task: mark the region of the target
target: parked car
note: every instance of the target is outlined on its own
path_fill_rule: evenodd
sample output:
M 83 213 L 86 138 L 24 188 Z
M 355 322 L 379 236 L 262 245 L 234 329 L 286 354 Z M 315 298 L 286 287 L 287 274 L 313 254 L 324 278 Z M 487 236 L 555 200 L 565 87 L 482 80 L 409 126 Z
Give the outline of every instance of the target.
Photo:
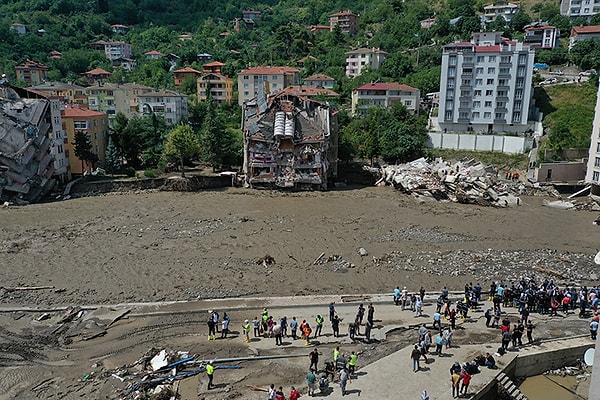
M 563 75 L 565 74 L 561 71 L 560 70 L 556 71 L 553 71 L 549 72 L 549 74 L 554 75 Z
M 540 83 L 541 86 L 545 85 L 554 84 L 558 82 L 558 79 L 556 78 L 549 78 L 541 82 Z
M 595 69 L 591 69 L 579 73 L 579 76 L 589 76 L 596 73 L 596 71 Z

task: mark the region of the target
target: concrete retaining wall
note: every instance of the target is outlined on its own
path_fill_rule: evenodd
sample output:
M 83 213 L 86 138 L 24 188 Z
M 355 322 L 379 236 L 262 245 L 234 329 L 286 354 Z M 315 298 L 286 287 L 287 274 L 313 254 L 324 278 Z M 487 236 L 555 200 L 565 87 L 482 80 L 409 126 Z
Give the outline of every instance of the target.
M 445 149 L 480 151 L 494 151 L 512 154 L 521 154 L 530 150 L 533 145 L 533 138 L 517 136 L 489 135 L 483 135 L 472 133 L 453 133 L 429 132 L 430 140 L 426 143 L 429 147 Z

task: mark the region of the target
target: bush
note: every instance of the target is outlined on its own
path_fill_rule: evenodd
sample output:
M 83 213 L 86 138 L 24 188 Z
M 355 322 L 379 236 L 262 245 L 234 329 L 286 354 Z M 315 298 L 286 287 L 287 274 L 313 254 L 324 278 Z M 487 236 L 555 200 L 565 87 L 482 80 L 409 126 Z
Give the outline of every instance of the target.
M 153 169 L 148 169 L 144 171 L 144 177 L 149 178 L 155 178 L 157 175 L 157 170 Z
M 136 172 L 134 168 L 132 167 L 126 167 L 124 171 L 127 176 L 130 177 L 134 177 L 136 174 Z

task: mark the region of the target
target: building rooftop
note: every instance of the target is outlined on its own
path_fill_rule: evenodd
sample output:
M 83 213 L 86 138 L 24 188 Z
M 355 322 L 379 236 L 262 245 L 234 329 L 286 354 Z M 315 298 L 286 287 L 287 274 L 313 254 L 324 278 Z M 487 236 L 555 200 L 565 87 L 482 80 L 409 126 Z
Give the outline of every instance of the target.
M 299 73 L 298 69 L 286 66 L 282 66 L 266 67 L 259 66 L 257 67 L 253 67 L 240 71 L 239 75 L 248 74 L 265 74 L 263 75 L 276 74 Z
M 393 82 L 379 82 L 375 83 L 368 83 L 354 89 L 355 90 L 395 90 L 414 91 L 418 91 L 419 89 L 404 84 Z
M 90 110 L 89 109 L 80 107 L 76 104 L 74 105 L 66 105 L 62 113 L 63 117 L 71 118 L 92 117 L 105 116 L 106 114 L 102 112 Z
M 187 67 L 177 70 L 175 70 L 174 73 L 194 73 L 199 75 L 202 74 L 201 72 L 189 67 Z
M 331 77 L 324 74 L 315 74 L 311 76 L 304 79 L 304 81 L 320 81 L 324 82 L 327 81 L 327 82 L 331 81 L 335 81 L 335 79 Z
M 111 73 L 105 70 L 100 68 L 96 68 L 86 72 L 85 74 L 92 75 L 99 75 L 106 74 L 110 75 Z
M 373 48 L 360 48 L 346 52 L 345 54 L 352 54 L 371 53 L 384 54 L 388 54 L 387 52 L 383 51 L 378 48 Z
M 573 26 L 571 30 L 571 37 L 575 34 L 583 34 L 600 33 L 600 26 Z

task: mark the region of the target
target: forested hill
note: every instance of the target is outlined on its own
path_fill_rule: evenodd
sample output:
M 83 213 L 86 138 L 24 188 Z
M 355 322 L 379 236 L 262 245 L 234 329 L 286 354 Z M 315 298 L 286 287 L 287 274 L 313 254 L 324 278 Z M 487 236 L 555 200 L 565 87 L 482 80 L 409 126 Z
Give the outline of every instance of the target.
M 420 88 L 422 92 L 438 90 L 441 45 L 459 39 L 468 39 L 472 32 L 482 28 L 479 16 L 483 8 L 483 0 L 301 0 L 264 1 L 226 0 L 4 0 L 0 7 L 0 69 L 10 76 L 14 76 L 14 66 L 29 58 L 50 66 L 49 79 L 78 82 L 82 73 L 93 68 L 103 68 L 113 73 L 110 80 L 136 82 L 158 87 L 172 86 L 171 66 L 166 59 L 146 60 L 144 53 L 154 50 L 178 56 L 177 67 L 189 66 L 200 69 L 197 54 L 210 53 L 214 59 L 225 63 L 224 72 L 232 76 L 249 65 L 298 65 L 297 61 L 307 56 L 312 56 L 302 70 L 304 76 L 317 72 L 324 73 L 337 79 L 339 92 L 346 97 L 352 87 L 374 80 L 400 81 Z M 568 35 L 571 23 L 567 17 L 560 16 L 557 2 L 544 0 L 524 8 L 509 24 L 502 20 L 489 24 L 484 29 L 502 30 L 507 37 L 522 37 L 523 26 L 535 18 L 545 20 L 561 28 L 562 35 Z M 358 46 L 379 47 L 389 54 L 382 67 L 350 81 L 344 76 L 345 52 Z M 98 40 L 120 40 L 131 44 L 138 67 L 131 73 L 113 67 L 102 52 L 91 49 L 90 44 Z M 360 31 L 353 36 L 336 31 L 317 34 L 305 29 L 310 25 L 328 25 L 329 14 L 349 9 L 360 16 Z M 253 29 L 233 29 L 234 22 L 247 8 L 262 12 Z M 539 61 L 553 61 L 566 59 L 566 51 L 540 52 Z M 420 20 L 436 16 L 436 24 L 429 29 L 421 29 Z M 116 34 L 112 28 L 113 23 L 130 27 L 128 33 Z M 24 24 L 27 34 L 19 34 L 9 26 L 16 23 Z M 62 59 L 49 58 L 50 51 L 60 51 Z M 181 40 L 179 35 L 185 32 L 191 33 L 191 40 Z

